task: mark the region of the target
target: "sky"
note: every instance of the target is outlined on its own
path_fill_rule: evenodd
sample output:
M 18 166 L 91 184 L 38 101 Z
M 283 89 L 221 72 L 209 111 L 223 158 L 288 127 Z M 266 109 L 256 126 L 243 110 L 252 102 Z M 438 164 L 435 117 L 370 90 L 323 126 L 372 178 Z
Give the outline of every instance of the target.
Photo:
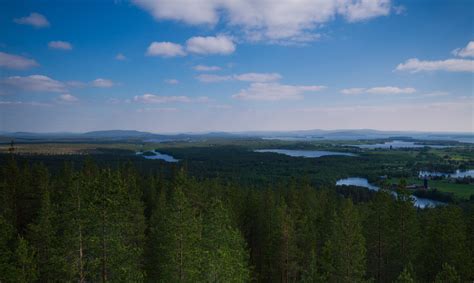
M 262 130 L 273 131 L 316 129 L 366 129 L 416 131 L 474 132 L 474 0 L 245 0 L 217 0 L 45 1 L 2 1 L 0 16 L 0 131 L 63 132 L 79 132 L 116 129 L 138 130 L 159 133 Z

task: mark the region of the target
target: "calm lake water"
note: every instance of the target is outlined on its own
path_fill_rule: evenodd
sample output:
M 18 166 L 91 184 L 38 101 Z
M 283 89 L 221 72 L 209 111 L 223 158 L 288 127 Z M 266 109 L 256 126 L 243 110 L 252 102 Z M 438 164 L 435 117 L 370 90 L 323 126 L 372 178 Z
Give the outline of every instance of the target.
M 391 147 L 394 149 L 403 148 L 422 148 L 426 146 L 433 148 L 446 148 L 451 146 L 433 145 L 424 145 L 416 144 L 415 142 L 411 142 L 401 141 L 394 140 L 389 142 L 375 144 L 371 144 L 353 145 L 360 148 L 369 149 L 387 149 Z
M 453 173 L 434 172 L 426 171 L 420 171 L 419 173 L 419 177 L 422 178 L 426 176 L 429 177 L 441 177 L 460 178 L 470 177 L 474 178 L 474 170 L 464 170 L 466 171 L 461 170 L 457 170 Z
M 369 190 L 378 191 L 379 189 L 380 188 L 369 183 L 367 179 L 363 178 L 356 177 L 352 177 L 352 178 L 341 179 L 336 182 L 336 186 L 350 185 L 368 188 Z M 418 198 L 418 197 L 411 195 L 414 200 L 414 206 L 419 208 L 434 207 L 436 206 L 446 204 L 444 203 L 439 201 L 422 198 Z M 392 195 L 397 196 L 396 192 L 391 191 Z
M 146 159 L 159 160 L 163 160 L 167 162 L 178 162 L 179 160 L 170 155 L 160 153 L 155 150 L 151 151 L 156 155 L 143 155 L 143 152 L 138 152 L 135 154 L 140 155 L 141 155 Z
M 279 149 L 262 149 L 258 150 L 254 150 L 254 152 L 265 153 L 275 153 L 287 155 L 293 157 L 297 157 L 316 158 L 324 156 L 335 156 L 333 155 L 342 156 L 356 156 L 355 154 L 342 152 L 323 151 L 313 150 L 299 150 Z

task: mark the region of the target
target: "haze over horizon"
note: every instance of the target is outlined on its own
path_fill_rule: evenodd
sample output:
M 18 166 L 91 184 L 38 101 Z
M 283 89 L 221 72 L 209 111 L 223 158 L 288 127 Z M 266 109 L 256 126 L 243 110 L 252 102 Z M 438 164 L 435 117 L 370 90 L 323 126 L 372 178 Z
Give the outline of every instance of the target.
M 4 1 L 0 16 L 0 117 L 0 131 L 55 132 L 82 132 L 110 129 L 128 129 L 158 133 L 198 132 L 285 131 L 312 129 L 371 129 L 389 131 L 474 132 L 474 59 L 473 1 L 414 1 L 402 0 L 276 1 L 260 1 L 203 0 L 198 3 L 184 0 L 73 2 Z

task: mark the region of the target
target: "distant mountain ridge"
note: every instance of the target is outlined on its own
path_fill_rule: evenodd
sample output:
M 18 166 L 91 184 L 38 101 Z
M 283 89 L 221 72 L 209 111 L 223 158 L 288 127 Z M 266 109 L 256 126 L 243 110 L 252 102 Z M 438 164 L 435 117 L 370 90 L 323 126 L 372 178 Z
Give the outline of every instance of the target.
M 133 130 L 112 130 L 94 131 L 82 133 L 71 133 L 67 132 L 49 133 L 17 132 L 1 132 L 0 137 L 2 141 L 12 139 L 22 141 L 65 141 L 65 142 L 98 140 L 101 141 L 132 141 L 153 142 L 194 139 L 221 138 L 262 138 L 285 139 L 304 139 L 309 140 L 313 139 L 340 140 L 386 139 L 411 139 L 444 140 L 470 142 L 474 142 L 474 133 L 453 133 L 431 132 L 389 131 L 384 131 L 368 129 L 360 129 L 352 130 L 348 129 L 334 130 L 325 130 L 316 129 L 312 130 L 282 131 L 253 131 L 231 132 L 180 133 L 174 134 L 162 134 Z

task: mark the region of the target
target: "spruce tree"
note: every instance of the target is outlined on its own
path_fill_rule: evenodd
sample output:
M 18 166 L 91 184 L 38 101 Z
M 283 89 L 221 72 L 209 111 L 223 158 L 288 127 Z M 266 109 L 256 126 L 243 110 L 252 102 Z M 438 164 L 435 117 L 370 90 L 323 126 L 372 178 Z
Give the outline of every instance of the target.
M 369 209 L 368 216 L 366 220 L 365 230 L 367 250 L 367 272 L 369 277 L 375 278 L 375 282 L 386 282 L 387 280 L 389 264 L 389 255 L 392 242 L 390 226 L 390 208 L 392 201 L 390 193 L 386 191 L 382 190 L 375 194 L 373 201 L 369 205 Z
M 218 200 L 213 200 L 208 212 L 204 215 L 202 242 L 202 254 L 201 277 L 204 282 L 247 282 L 250 278 L 250 273 L 248 265 L 248 254 L 243 237 L 232 222 L 229 213 L 224 207 L 222 202 Z
M 162 262 L 158 268 L 160 268 L 161 281 L 168 282 L 192 282 L 198 280 L 200 274 L 199 270 L 202 255 L 200 247 L 200 243 L 202 230 L 201 220 L 197 215 L 195 209 L 190 205 L 189 201 L 183 191 L 180 187 L 176 187 L 172 192 L 169 204 L 163 216 L 165 231 L 162 233 L 159 246 L 159 251 L 162 256 Z
M 456 271 L 456 269 L 447 263 L 444 263 L 440 272 L 437 274 L 434 282 L 437 283 L 458 283 L 462 282 L 460 277 Z
M 323 271 L 327 280 L 335 282 L 358 282 L 362 281 L 365 273 L 365 254 L 366 256 L 365 242 L 358 212 L 351 200 L 344 200 L 340 211 L 335 215 L 332 230 L 328 241 L 326 242 L 323 253 Z

